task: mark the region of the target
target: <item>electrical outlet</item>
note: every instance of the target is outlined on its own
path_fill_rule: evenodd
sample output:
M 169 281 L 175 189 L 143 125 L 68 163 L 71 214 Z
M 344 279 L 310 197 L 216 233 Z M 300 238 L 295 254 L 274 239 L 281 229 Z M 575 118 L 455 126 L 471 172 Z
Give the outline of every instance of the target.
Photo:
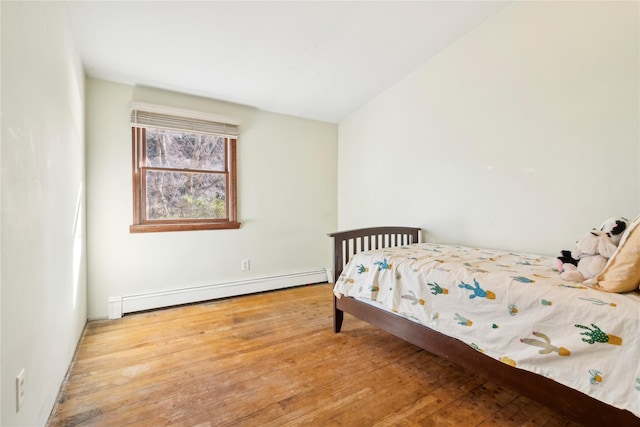
M 248 259 L 243 259 L 241 263 L 241 270 L 244 271 L 249 271 L 250 269 L 250 260 Z
M 23 368 L 17 376 L 16 379 L 16 413 L 20 410 L 24 401 L 25 383 L 25 369 Z

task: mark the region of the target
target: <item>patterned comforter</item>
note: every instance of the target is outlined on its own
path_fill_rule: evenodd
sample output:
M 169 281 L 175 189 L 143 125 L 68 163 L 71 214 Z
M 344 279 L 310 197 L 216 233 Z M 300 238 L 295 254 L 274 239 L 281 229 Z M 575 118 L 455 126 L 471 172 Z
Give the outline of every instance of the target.
M 640 293 L 614 294 L 598 291 L 576 283 L 562 281 L 554 269 L 555 259 L 550 257 L 448 245 L 421 243 L 406 246 L 361 252 L 353 257 L 336 282 L 334 292 L 338 296 L 352 296 L 411 319 L 449 336 L 457 338 L 482 353 L 512 366 L 545 376 L 616 407 L 628 410 L 640 418 Z

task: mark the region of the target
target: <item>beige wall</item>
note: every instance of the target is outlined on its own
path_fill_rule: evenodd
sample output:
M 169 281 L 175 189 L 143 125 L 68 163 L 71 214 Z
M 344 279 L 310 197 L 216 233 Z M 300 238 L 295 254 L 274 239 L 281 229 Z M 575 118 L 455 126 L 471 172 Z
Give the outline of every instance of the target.
M 0 424 L 4 426 L 30 426 L 45 425 L 87 319 L 86 313 L 84 136 L 84 76 L 75 47 L 66 8 L 59 3 L 10 2 L 2 1 L 2 17 L 1 112 L 2 116 L 1 177 L 1 316 L 2 363 L 1 367 L 2 415 Z M 16 413 L 15 377 L 25 368 L 25 398 L 21 411 Z
M 92 79 L 87 79 L 87 137 L 89 318 L 106 317 L 109 297 L 182 289 L 190 287 L 250 280 L 322 269 L 331 265 L 330 243 L 325 233 L 333 231 L 337 224 L 337 125 L 255 110 L 249 107 L 143 87 L 135 87 Z M 231 116 L 241 121 L 238 145 L 238 206 L 240 230 L 129 234 L 132 219 L 131 154 L 129 104 L 132 100 Z M 251 259 L 251 271 L 241 272 L 241 259 Z
M 383 93 L 339 124 L 339 229 L 373 225 L 411 225 L 426 228 L 430 240 L 552 254 L 572 246 L 579 235 L 611 216 L 635 217 L 640 211 L 639 6 L 637 2 L 514 2 L 452 46 Z

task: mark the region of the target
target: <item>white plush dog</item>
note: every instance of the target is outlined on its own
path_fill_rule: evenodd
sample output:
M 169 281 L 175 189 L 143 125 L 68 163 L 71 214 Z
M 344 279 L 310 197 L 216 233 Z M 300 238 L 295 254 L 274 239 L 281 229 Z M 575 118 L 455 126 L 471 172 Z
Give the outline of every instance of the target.
M 603 222 L 599 229 L 601 231 L 605 232 L 610 237 L 612 242 L 616 245 L 618 245 L 623 235 L 629 224 L 629 220 L 625 218 L 621 217 L 612 217 Z
M 606 232 L 598 230 L 594 230 L 589 232 L 581 239 L 576 243 L 576 247 L 571 253 L 571 257 L 578 260 L 577 266 L 567 263 L 563 264 L 563 270 L 560 276 L 562 279 L 576 282 L 583 282 L 598 275 L 604 268 L 608 259 L 612 256 L 618 246 L 612 242 L 611 238 Z

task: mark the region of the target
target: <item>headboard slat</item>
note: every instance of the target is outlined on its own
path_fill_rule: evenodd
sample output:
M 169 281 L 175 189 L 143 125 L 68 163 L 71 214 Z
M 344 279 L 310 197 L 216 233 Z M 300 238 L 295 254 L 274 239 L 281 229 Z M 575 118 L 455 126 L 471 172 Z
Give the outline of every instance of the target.
M 354 254 L 368 250 L 380 249 L 393 246 L 399 246 L 419 242 L 419 238 L 420 228 L 412 227 L 374 227 L 370 228 L 336 232 L 327 234 L 334 239 L 334 281 L 338 278 L 342 272 L 344 267 Z

